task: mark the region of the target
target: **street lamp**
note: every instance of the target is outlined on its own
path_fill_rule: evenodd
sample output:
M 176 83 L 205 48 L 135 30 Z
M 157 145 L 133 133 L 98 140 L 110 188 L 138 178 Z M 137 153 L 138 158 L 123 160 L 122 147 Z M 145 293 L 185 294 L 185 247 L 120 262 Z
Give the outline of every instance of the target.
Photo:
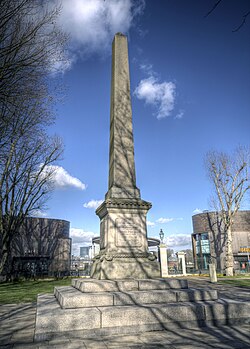
M 160 236 L 161 244 L 163 244 L 164 234 L 163 230 L 161 229 L 160 228 L 159 238 Z

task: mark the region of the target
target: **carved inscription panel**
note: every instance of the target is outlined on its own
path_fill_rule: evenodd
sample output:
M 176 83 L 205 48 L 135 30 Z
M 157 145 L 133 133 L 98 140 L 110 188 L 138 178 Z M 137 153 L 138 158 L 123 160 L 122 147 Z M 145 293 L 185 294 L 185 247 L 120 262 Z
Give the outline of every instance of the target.
M 138 228 L 138 224 L 135 222 L 131 222 L 127 220 L 123 219 L 116 219 L 115 226 L 116 224 L 116 246 L 119 247 L 140 247 L 142 244 L 142 239 L 140 229 Z

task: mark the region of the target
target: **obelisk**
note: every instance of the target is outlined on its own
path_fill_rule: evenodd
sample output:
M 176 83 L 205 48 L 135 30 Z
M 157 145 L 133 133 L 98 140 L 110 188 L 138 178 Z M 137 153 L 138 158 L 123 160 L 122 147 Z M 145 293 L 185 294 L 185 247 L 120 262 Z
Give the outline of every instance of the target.
M 95 257 L 91 272 L 91 277 L 99 279 L 150 278 L 155 278 L 160 277 L 160 265 L 156 260 L 155 256 L 148 251 L 146 217 L 147 212 L 151 207 L 151 203 L 141 200 L 140 192 L 136 185 L 136 181 L 134 155 L 134 147 L 130 90 L 130 81 L 127 37 L 121 33 L 117 33 L 114 38 L 112 46 L 112 70 L 111 93 L 110 128 L 109 173 L 109 187 L 105 197 L 105 201 L 97 208 L 96 213 L 100 219 L 100 251 L 99 255 Z

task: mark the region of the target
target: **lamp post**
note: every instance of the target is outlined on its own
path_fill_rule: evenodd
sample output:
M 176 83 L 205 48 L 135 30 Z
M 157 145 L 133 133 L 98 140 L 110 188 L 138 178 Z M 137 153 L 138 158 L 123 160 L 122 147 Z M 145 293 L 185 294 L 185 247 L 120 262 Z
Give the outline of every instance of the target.
M 159 234 L 160 240 L 159 253 L 160 257 L 161 275 L 161 277 L 167 277 L 168 275 L 168 268 L 167 255 L 166 246 L 163 241 L 164 239 L 164 233 L 162 229 L 161 228 Z

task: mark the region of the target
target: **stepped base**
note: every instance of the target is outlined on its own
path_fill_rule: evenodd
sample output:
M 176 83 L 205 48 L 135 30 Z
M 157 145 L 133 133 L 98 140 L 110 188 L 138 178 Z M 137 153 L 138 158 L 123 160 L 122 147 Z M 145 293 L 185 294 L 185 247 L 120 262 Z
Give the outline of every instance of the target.
M 139 306 L 135 305 L 127 306 L 96 307 L 80 309 L 62 309 L 57 302 L 54 296 L 50 295 L 42 295 L 38 297 L 38 307 L 36 320 L 35 341 L 49 340 L 60 335 L 80 336 L 84 338 L 95 335 L 102 336 L 116 334 L 124 334 L 167 329 L 191 328 L 202 327 L 208 325 L 231 325 L 243 323 L 250 323 L 249 313 L 250 309 L 250 304 L 222 299 L 217 301 L 198 302 L 194 304 L 187 302 L 181 304 L 171 303 L 164 305 L 160 304 L 143 306 Z
M 250 323 L 250 302 L 241 302 L 218 298 L 216 290 L 206 290 L 188 289 L 187 281 L 182 279 L 130 280 L 114 280 L 73 279 L 72 283 L 73 287 L 55 287 L 55 295 L 38 295 L 35 336 L 36 341 L 45 340 L 64 335 L 86 337 L 100 335 L 124 334 L 175 328 L 191 328 L 209 325 L 219 325 L 243 323 Z
M 78 308 L 111 306 L 124 305 L 142 305 L 163 303 L 180 302 L 209 301 L 218 299 L 217 290 L 196 290 L 192 289 L 182 290 L 158 290 L 140 291 L 118 292 L 102 292 L 84 293 L 70 286 L 68 287 L 55 287 L 55 295 L 61 307 L 65 309 Z

